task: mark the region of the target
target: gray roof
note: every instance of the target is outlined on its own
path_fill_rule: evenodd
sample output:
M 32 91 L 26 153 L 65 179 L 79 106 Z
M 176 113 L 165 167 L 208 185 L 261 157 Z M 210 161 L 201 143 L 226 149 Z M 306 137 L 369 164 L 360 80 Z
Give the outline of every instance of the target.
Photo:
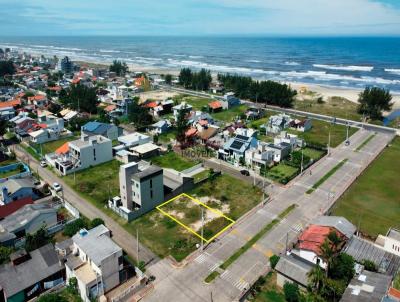
M 275 268 L 276 271 L 281 274 L 301 285 L 305 287 L 308 285 L 308 274 L 314 266 L 313 264 L 295 255 L 292 254 L 287 256 L 285 255 L 280 257 L 280 259 Z
M 356 227 L 344 217 L 336 216 L 320 216 L 312 221 L 312 224 L 320 225 L 322 226 L 333 227 L 338 231 L 340 232 L 348 238 L 351 238 L 352 236 L 356 231 Z
M 139 172 L 132 175 L 132 178 L 139 181 L 144 180 L 150 177 L 160 174 L 162 174 L 163 170 L 163 169 L 155 165 L 151 165 L 145 169 L 144 170 Z
M 54 249 L 52 244 L 48 244 L 36 250 L 35 250 L 30 253 L 31 259 L 16 266 L 10 263 L 0 266 L 0 284 L 3 288 L 8 298 L 9 297 L 56 273 L 63 269 L 65 267 L 60 264 L 58 257 Z
M 19 179 L 10 179 L 1 184 L 2 189 L 4 187 L 8 188 L 6 189 L 9 191 L 7 192 L 12 194 L 18 191 L 19 189 L 28 187 L 29 188 L 33 188 L 36 186 L 33 184 L 33 180 L 30 178 L 21 178 Z
M 363 259 L 369 260 L 373 262 L 377 265 L 380 272 L 387 274 L 392 276 L 396 274 L 400 266 L 400 257 L 386 251 L 373 243 L 355 236 L 353 236 L 342 251 L 352 256 L 356 261 L 360 263 Z
M 72 237 L 75 244 L 87 254 L 90 259 L 98 266 L 100 266 L 102 261 L 111 255 L 117 252 L 123 250 L 106 234 L 110 231 L 103 225 L 100 225 L 90 230 L 83 236 L 79 233 L 78 233 Z
M 36 218 L 42 214 L 52 214 L 57 215 L 57 210 L 45 204 L 27 204 L 15 212 L 8 216 L 0 222 L 0 233 L 7 231 L 12 232 L 29 223 Z
M 359 276 L 355 276 L 351 281 L 344 293 L 340 301 L 345 302 L 358 302 L 356 301 L 365 302 L 380 302 L 385 295 L 390 285 L 391 281 L 391 277 L 389 276 L 364 270 Z

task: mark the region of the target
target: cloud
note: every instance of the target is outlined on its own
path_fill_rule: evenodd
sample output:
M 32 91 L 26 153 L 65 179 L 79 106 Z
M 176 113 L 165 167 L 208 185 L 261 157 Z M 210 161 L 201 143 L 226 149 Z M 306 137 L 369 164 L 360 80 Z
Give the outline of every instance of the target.
M 0 0 L 0 20 L 4 34 L 14 35 L 57 34 L 77 35 L 82 34 L 98 34 L 141 35 L 154 34 L 159 35 L 172 34 L 187 35 L 218 34 L 249 34 L 282 35 L 400 35 L 400 9 L 396 1 L 390 0 L 266 0 L 154 0 L 150 1 L 128 0 L 111 1 L 107 0 L 67 0 L 22 0 L 16 1 Z

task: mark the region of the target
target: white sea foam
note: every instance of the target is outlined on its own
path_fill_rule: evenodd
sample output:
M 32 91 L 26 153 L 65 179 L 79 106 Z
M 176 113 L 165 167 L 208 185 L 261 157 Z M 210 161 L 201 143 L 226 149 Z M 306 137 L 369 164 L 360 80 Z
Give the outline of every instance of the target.
M 195 55 L 191 55 L 188 57 L 194 59 L 198 59 L 205 58 L 203 56 Z
M 333 70 L 352 71 L 361 71 L 370 72 L 375 68 L 372 66 L 360 66 L 352 65 L 348 66 L 342 65 L 331 65 L 317 64 L 313 64 L 314 67 L 324 69 Z
M 384 69 L 385 71 L 386 72 L 398 75 L 400 75 L 400 69 Z
M 119 53 L 122 51 L 116 50 L 110 50 L 104 49 L 100 49 L 99 52 L 104 53 Z
M 283 64 L 290 66 L 297 66 L 302 65 L 300 63 L 293 61 L 287 61 Z
M 250 59 L 248 60 L 246 60 L 246 62 L 255 63 L 261 63 L 261 61 L 260 60 Z

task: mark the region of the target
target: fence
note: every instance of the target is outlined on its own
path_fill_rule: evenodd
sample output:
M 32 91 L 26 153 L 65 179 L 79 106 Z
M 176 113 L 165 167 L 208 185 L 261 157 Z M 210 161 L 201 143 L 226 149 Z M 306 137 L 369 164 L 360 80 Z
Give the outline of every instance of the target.
M 73 217 L 78 218 L 80 217 L 80 212 L 73 206 L 67 201 L 64 198 L 64 206 Z
M 9 179 L 14 179 L 26 177 L 31 175 L 31 172 L 29 166 L 22 162 L 18 162 L 18 163 L 11 164 L 6 166 L 0 167 L 0 173 L 5 173 L 11 171 L 20 169 L 20 170 L 19 174 L 16 170 L 16 174 L 7 176 L 8 177 L 0 178 L 0 183 L 2 183 L 8 180 Z M 23 168 L 23 170 L 19 168 L 22 166 Z

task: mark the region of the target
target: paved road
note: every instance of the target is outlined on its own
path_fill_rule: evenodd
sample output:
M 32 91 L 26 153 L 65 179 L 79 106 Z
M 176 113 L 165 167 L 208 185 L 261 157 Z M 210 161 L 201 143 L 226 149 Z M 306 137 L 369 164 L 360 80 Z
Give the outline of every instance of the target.
M 388 127 L 366 123 L 359 121 L 355 121 L 347 119 L 340 118 L 336 118 L 329 116 L 292 109 L 288 109 L 274 106 L 267 105 L 263 103 L 256 103 L 244 100 L 242 100 L 242 104 L 243 103 L 260 108 L 293 114 L 325 121 L 332 122 L 334 119 L 336 124 L 349 125 L 353 127 L 362 128 L 367 130 L 385 133 L 390 135 L 396 132 L 400 134 L 400 130 Z M 221 99 L 222 97 L 211 94 L 205 92 L 201 92 L 170 86 L 164 85 L 159 87 L 163 89 L 182 93 L 200 97 L 212 98 L 217 99 Z
M 309 224 L 311 220 L 328 211 L 334 203 L 359 175 L 390 141 L 394 135 L 379 133 L 362 148 L 360 152 L 353 152 L 360 145 L 372 134 L 368 130 L 359 130 L 350 139 L 351 143 L 348 147 L 343 144 L 332 150 L 331 155 L 320 160 L 312 169 L 312 175 L 307 172 L 296 179 L 292 184 L 285 188 L 275 186 L 271 201 L 264 206 L 256 208 L 253 214 L 234 226 L 231 230 L 216 242 L 209 245 L 203 253 L 194 254 L 191 261 L 184 267 L 179 269 L 174 269 L 166 258 L 149 267 L 147 271 L 156 276 L 155 289 L 143 300 L 148 301 L 211 301 L 211 294 L 214 301 L 236 301 L 257 278 L 269 270 L 269 257 L 273 254 L 278 254 L 284 252 L 287 241 L 289 247 L 296 239 L 299 233 Z M 298 207 L 292 212 L 227 269 L 211 284 L 207 285 L 202 281 L 212 271 L 216 270 L 219 265 L 280 213 L 294 202 Z M 304 194 L 308 189 L 338 163 L 345 158 L 349 159 L 337 172 L 326 181 L 312 194 Z
M 29 154 L 21 147 L 18 145 L 14 145 L 13 148 L 18 158 L 28 163 L 33 171 L 37 171 L 41 178 L 45 181 L 50 184 L 57 182 L 62 185 L 64 192 L 64 198 L 80 211 L 85 216 L 91 219 L 98 217 L 104 220 L 107 226 L 112 232 L 114 241 L 119 245 L 134 259 L 136 259 L 137 253 L 137 249 L 136 238 L 129 233 L 115 221 L 93 205 L 80 196 L 72 189 L 59 177 L 46 168 L 40 167 L 38 161 Z M 139 259 L 147 263 L 158 260 L 157 256 L 141 244 L 139 244 Z

